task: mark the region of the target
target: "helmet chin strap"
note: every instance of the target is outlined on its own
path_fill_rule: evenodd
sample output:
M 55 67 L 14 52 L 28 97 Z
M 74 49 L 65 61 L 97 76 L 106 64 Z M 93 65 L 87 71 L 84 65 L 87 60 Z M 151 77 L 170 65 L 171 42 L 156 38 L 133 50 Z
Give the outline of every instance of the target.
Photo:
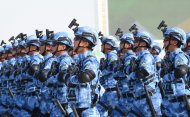
M 32 46 L 29 46 L 29 50 L 27 54 L 29 54 L 31 52 L 35 52 L 36 50 L 35 49 L 31 51 L 30 49 L 32 49 L 30 47 Z
M 42 55 L 45 55 L 46 52 L 50 52 L 52 50 L 48 50 L 46 49 L 46 45 L 45 43 L 44 53 L 43 51 Z
M 134 48 L 132 47 L 124 48 L 126 43 L 125 42 L 122 49 L 121 47 L 121 51 L 122 53 L 125 49 L 129 49 L 127 50 L 132 49 Z
M 169 38 L 169 42 L 168 45 L 164 48 L 163 46 L 163 49 L 168 50 L 170 46 L 171 44 L 172 46 L 171 41 Z
M 80 46 L 81 40 L 79 40 L 79 42 L 76 48 L 73 52 L 77 53 L 78 54 L 79 47 L 80 48 L 91 48 L 89 46 L 83 47 L 85 46 Z
M 133 51 L 136 52 L 138 48 L 143 47 L 148 47 L 146 46 L 140 46 L 140 43 L 143 41 L 139 41 L 138 45 L 133 48 Z
M 65 51 L 65 49 L 61 50 L 58 50 L 59 44 L 58 44 L 55 52 L 51 53 L 54 55 L 59 52 L 64 51 Z
M 103 44 L 103 51 L 102 51 L 104 54 L 106 49 L 111 51 L 112 49 L 113 51 L 113 48 L 109 49 L 111 48 L 105 48 L 105 44 Z

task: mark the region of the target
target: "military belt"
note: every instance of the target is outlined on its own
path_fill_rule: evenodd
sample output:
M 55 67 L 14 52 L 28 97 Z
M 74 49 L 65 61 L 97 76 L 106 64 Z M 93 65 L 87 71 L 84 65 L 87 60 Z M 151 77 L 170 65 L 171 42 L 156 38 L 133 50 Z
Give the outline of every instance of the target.
M 104 103 L 100 101 L 97 103 L 100 104 L 104 109 L 108 110 L 109 108 L 109 106 Z
M 111 88 L 107 88 L 106 91 L 107 92 L 113 91 L 117 91 L 117 88 L 115 87 Z
M 143 84 L 147 85 L 155 80 L 154 79 L 153 77 L 152 79 L 150 79 Z
M 122 94 L 123 98 L 133 97 L 134 98 L 135 97 L 133 93 L 124 93 Z
M 68 102 L 69 101 L 75 102 L 76 100 L 76 98 L 68 98 Z
M 30 96 L 36 96 L 37 94 L 37 92 L 30 92 L 32 93 L 28 93 L 25 95 Z
M 146 98 L 146 94 L 142 94 L 144 95 L 141 95 L 137 97 L 134 97 L 138 100 L 141 99 Z M 151 96 L 157 92 L 155 90 L 151 90 L 149 91 L 148 92 L 150 96 Z
M 82 83 L 80 86 L 81 87 L 87 87 L 87 84 L 86 83 Z
M 63 85 L 58 85 L 57 87 L 61 88 L 65 86 Z
M 49 88 L 54 88 L 54 84 L 50 83 L 46 86 Z
M 179 96 L 177 97 L 173 97 L 175 98 L 168 100 L 171 102 L 183 102 L 184 100 L 183 96 Z M 187 95 L 188 100 L 190 97 L 190 95 Z

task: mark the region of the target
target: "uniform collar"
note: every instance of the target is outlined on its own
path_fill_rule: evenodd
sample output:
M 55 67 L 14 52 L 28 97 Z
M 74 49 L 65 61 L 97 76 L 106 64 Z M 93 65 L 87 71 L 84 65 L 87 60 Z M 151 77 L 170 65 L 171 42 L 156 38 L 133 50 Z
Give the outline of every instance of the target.
M 153 55 L 154 58 L 157 58 L 159 56 L 157 55 Z
M 172 62 L 174 58 L 174 57 L 181 52 L 182 52 L 181 48 L 178 48 L 172 52 L 170 52 L 169 57 Z
M 45 60 L 53 56 L 52 53 L 48 53 L 50 54 L 46 54 L 44 57 L 44 61 Z
M 78 55 L 78 59 L 79 61 L 85 59 L 87 56 L 92 55 L 93 55 L 92 52 L 93 51 L 87 51 Z
M 124 52 L 124 58 L 130 55 L 135 55 L 135 54 L 132 50 L 128 50 L 125 54 Z
M 139 57 L 143 56 L 144 54 L 151 53 L 147 50 L 143 50 L 137 53 L 138 58 Z
M 41 54 L 39 53 L 35 53 L 33 54 L 29 55 L 31 56 L 35 56 Z
M 62 54 L 61 54 L 58 56 L 57 57 L 58 60 L 61 61 L 61 59 L 67 56 L 69 56 L 67 52 L 66 52 Z
M 111 55 L 113 54 L 117 54 L 116 50 L 113 50 L 105 54 L 106 59 L 107 58 Z

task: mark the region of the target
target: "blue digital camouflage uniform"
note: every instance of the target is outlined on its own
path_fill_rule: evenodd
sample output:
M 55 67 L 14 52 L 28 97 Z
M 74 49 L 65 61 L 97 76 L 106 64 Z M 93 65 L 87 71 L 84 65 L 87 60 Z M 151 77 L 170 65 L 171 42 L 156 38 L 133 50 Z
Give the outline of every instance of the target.
M 114 74 L 113 69 L 115 64 L 114 64 L 118 59 L 118 58 L 117 54 L 115 50 L 111 51 L 105 54 L 105 58 L 106 58 L 103 64 L 105 64 L 105 68 L 101 71 L 102 73 L 100 78 L 100 82 L 103 87 L 105 88 L 105 92 L 101 98 L 97 106 L 98 106 L 98 109 L 102 117 L 103 116 L 107 116 L 108 108 L 110 108 L 114 109 L 118 102 L 118 97 L 116 88 L 117 80 L 114 79 Z
M 137 53 L 138 58 L 137 56 L 138 65 L 137 69 L 145 69 L 148 73 L 149 74 L 145 79 L 137 77 L 138 76 L 134 73 L 130 74 L 129 79 L 130 80 L 129 83 L 130 84 L 133 86 L 133 91 L 132 91 L 135 96 L 135 100 L 134 100 L 132 109 L 137 115 L 150 116 L 151 116 L 151 112 L 148 104 L 147 103 L 145 94 L 144 85 L 146 85 L 148 92 L 150 92 L 151 99 L 155 110 L 157 114 L 157 115 L 161 115 L 160 105 L 161 103 L 161 95 L 158 93 L 156 93 L 156 79 L 154 73 L 154 69 L 155 67 L 153 61 L 154 63 L 154 59 L 153 57 L 148 50 L 144 50 Z
M 7 78 L 5 74 L 6 69 L 5 71 L 7 64 L 7 60 L 6 60 L 2 62 L 2 69 L 3 67 L 2 72 L 3 72 L 1 78 L 1 85 L 2 89 L 1 92 L 2 90 L 1 94 L 2 92 L 1 99 L 0 103 L 1 103 L 0 115 L 8 111 L 9 109 L 6 105 L 6 98 L 8 94 L 8 92 L 6 88 L 7 88 L 7 85 L 6 80 Z
M 185 100 L 184 96 L 186 95 L 187 97 L 187 101 L 186 99 L 187 103 L 189 99 L 189 90 L 187 81 L 188 81 L 187 73 L 185 74 L 180 72 L 181 70 L 185 70 L 180 66 L 189 66 L 189 57 L 182 51 L 180 47 L 178 47 L 178 48 L 172 51 L 170 50 L 168 59 L 171 65 L 169 67 L 169 72 L 165 75 L 164 76 L 162 80 L 162 83 L 165 94 L 162 104 L 162 112 L 164 116 L 189 116 L 189 114 L 187 111 L 188 108 L 185 105 Z M 165 36 L 169 37 L 169 39 L 172 38 L 178 40 L 178 44 L 179 42 L 181 46 L 181 48 L 184 43 L 186 38 L 186 36 L 185 32 L 181 29 L 177 27 L 171 27 L 166 30 L 166 33 L 169 34 Z M 170 46 L 170 42 L 168 45 Z
M 27 110 L 32 113 L 32 112 L 35 108 L 39 108 L 39 95 L 38 97 L 40 90 L 39 84 L 38 86 L 39 81 L 38 81 L 36 76 L 39 71 L 40 67 L 40 65 L 43 61 L 43 56 L 37 52 L 39 50 L 36 50 L 36 52 L 30 55 L 28 56 L 30 56 L 30 60 L 28 64 L 28 67 L 27 72 L 25 77 L 27 81 L 25 90 L 26 96 L 26 100 L 23 108 Z M 29 49 L 31 45 L 35 46 L 39 48 L 40 44 L 40 43 L 37 37 L 33 35 L 32 35 L 28 37 L 27 36 L 26 42 L 29 47 Z
M 48 87 L 47 86 L 47 81 L 50 76 L 51 78 L 52 74 L 51 74 L 46 77 L 48 77 L 47 79 L 40 83 L 41 84 L 40 89 L 41 89 L 40 94 L 40 109 L 42 114 L 50 114 L 54 104 L 53 103 L 51 97 L 52 99 L 51 93 Z M 56 60 L 55 56 L 54 58 L 52 54 L 48 54 L 44 56 L 44 60 L 41 66 L 42 68 L 41 67 L 41 72 L 39 72 L 40 75 L 42 71 L 46 71 L 47 69 L 47 73 L 48 71 L 49 73 L 52 67 L 53 62 L 57 61 Z
M 119 75 L 117 71 L 116 73 L 116 78 L 118 75 L 118 85 L 121 92 L 121 97 L 117 106 L 116 107 L 116 113 L 115 111 L 114 116 L 130 116 L 132 106 L 133 106 L 134 95 L 133 94 L 131 91 L 133 87 L 133 85 L 131 84 L 129 84 L 128 76 L 129 76 L 131 72 L 130 69 L 130 62 L 133 57 L 136 61 L 136 57 L 137 58 L 135 54 L 132 50 L 130 50 L 124 54 L 123 59 L 123 68 L 121 68 L 121 71 L 123 72 L 119 72 Z
M 14 102 L 15 107 L 12 111 L 13 115 L 16 117 L 22 117 L 20 116 L 30 117 L 29 111 L 28 113 L 27 110 L 24 110 L 23 107 L 25 103 L 26 99 L 25 95 L 24 91 L 25 92 L 26 85 L 23 79 L 25 78 L 27 64 L 30 58 L 27 54 L 26 56 L 24 56 L 17 58 L 16 67 L 16 71 L 14 73 L 16 85 L 16 89 L 14 93 Z M 25 77 L 22 77 L 23 76 Z
M 67 94 L 68 96 L 68 89 L 66 85 L 65 86 L 65 82 L 62 82 L 58 80 L 59 75 L 57 74 L 54 79 L 55 81 L 54 83 L 55 87 L 53 91 L 54 97 L 55 99 L 59 100 L 59 101 L 68 113 L 71 113 L 71 109 L 68 106 L 68 102 L 67 98 L 68 100 Z M 66 72 L 69 66 L 73 63 L 74 63 L 73 59 L 67 54 L 69 53 L 64 53 L 66 54 L 59 55 L 57 58 L 57 62 L 59 67 L 58 69 L 58 73 L 65 72 L 66 75 Z M 52 117 L 55 116 L 64 116 L 59 107 L 57 106 L 59 105 L 55 105 L 55 106 L 52 111 L 51 114 Z M 61 76 L 64 77 L 66 76 Z
M 188 49 L 186 50 L 188 55 L 190 56 L 190 49 L 188 44 L 190 41 L 190 32 L 186 33 L 186 40 L 187 48 L 184 49 Z
M 174 77 L 174 72 L 172 71 L 171 73 L 167 74 L 163 77 L 162 83 L 165 93 L 165 97 L 162 104 L 162 113 L 167 116 L 180 116 L 178 115 L 188 116 L 186 109 L 186 108 L 183 101 L 181 99 L 180 101 L 180 96 L 182 97 L 184 94 L 189 95 L 189 90 L 186 89 L 186 85 L 188 84 L 184 83 L 187 81 L 186 77 L 180 78 L 178 78 L 178 79 Z M 187 56 L 183 53 L 181 49 L 179 48 L 172 52 L 171 52 L 169 57 L 172 62 L 173 60 L 174 67 L 173 69 L 181 65 L 188 65 L 188 61 L 189 61 Z
M 36 78 L 35 73 L 30 75 L 26 74 L 29 76 L 27 77 L 29 81 L 30 78 L 30 80 L 31 81 L 27 82 L 26 87 L 26 101 L 24 107 L 25 108 L 28 110 L 33 111 L 33 109 L 39 107 L 39 103 L 38 99 L 39 100 L 38 96 L 39 90 L 38 91 L 39 87 L 36 86 L 38 86 L 38 82 Z M 34 55 L 30 55 L 30 59 L 31 59 L 29 63 L 29 67 L 31 67 L 33 65 L 40 65 L 43 60 L 43 56 L 40 54 L 32 54 Z
M 93 87 L 94 86 L 98 83 L 99 75 L 99 63 L 95 56 L 93 56 L 91 51 L 87 51 L 87 52 L 77 55 L 77 57 L 75 57 L 77 61 L 76 62 L 80 70 L 79 72 L 83 72 L 86 70 L 92 70 L 95 74 L 96 75 L 94 79 L 88 82 L 82 83 L 79 79 L 81 78 L 76 75 L 71 76 L 67 81 L 67 86 L 70 87 L 74 88 L 75 90 L 74 94 L 76 99 L 76 103 L 72 103 L 73 105 L 71 106 L 75 106 L 77 110 L 79 109 L 83 109 L 82 114 L 83 117 L 93 116 L 94 117 L 98 117 L 99 115 L 99 113 L 96 107 L 94 106 L 92 106 L 94 102 L 93 101 L 94 97 L 93 99 L 92 91 L 94 90 Z
M 13 103 L 13 99 L 10 94 L 8 89 L 10 88 L 11 90 L 14 81 L 14 77 L 11 77 L 14 75 L 12 74 L 14 70 L 15 60 L 16 62 L 15 58 L 8 58 L 8 53 L 11 53 L 13 48 L 11 43 L 7 43 L 9 44 L 6 44 L 5 48 L 5 52 L 7 55 L 8 60 L 3 62 L 3 74 L 1 78 L 2 79 L 3 87 L 3 95 L 1 99 L 2 103 L 9 113 L 11 113 L 11 111 L 14 105 Z

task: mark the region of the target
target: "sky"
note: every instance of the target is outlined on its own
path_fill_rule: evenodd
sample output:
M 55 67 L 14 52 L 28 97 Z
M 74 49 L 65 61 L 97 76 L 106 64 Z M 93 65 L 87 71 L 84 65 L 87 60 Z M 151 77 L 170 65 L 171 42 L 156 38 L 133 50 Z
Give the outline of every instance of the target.
M 73 18 L 76 18 L 78 23 L 82 26 L 87 25 L 95 28 L 99 27 L 97 25 L 97 5 L 96 7 L 97 1 L 95 0 L 0 0 L 0 40 L 7 40 L 12 36 L 17 36 L 20 32 L 25 33 L 29 35 L 35 34 L 35 29 L 42 30 L 48 29 L 53 30 L 56 32 L 63 31 L 73 32 L 67 27 Z

